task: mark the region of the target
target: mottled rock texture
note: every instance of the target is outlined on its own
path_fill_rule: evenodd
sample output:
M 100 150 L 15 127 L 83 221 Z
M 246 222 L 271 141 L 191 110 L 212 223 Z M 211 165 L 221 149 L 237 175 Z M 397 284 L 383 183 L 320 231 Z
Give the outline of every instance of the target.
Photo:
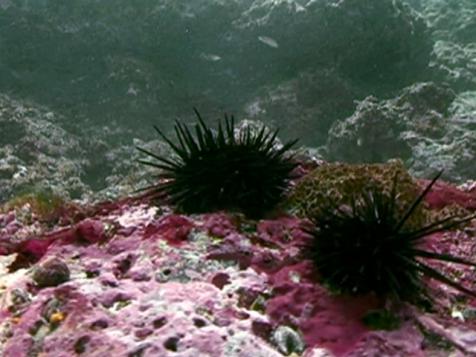
M 432 281 L 426 282 L 436 303 L 432 308 L 388 304 L 372 295 L 355 297 L 335 295 L 322 285 L 312 262 L 302 257 L 302 246 L 309 238 L 310 221 L 287 215 L 256 221 L 224 212 L 190 216 L 171 214 L 171 207 L 154 205 L 144 196 L 75 209 L 76 214 L 61 224 L 31 221 L 27 224 L 17 218 L 18 209 L 0 215 L 0 352 L 7 356 L 68 356 L 86 354 L 90 356 L 124 355 L 137 356 L 279 356 L 283 354 L 345 356 L 383 355 L 387 356 L 470 355 L 474 353 L 474 300 Z M 470 259 L 476 245 L 471 224 L 465 229 L 430 236 L 426 244 L 436 251 L 446 252 Z M 458 205 L 473 213 L 476 197 L 470 186 L 465 192 L 440 181 L 427 197 L 427 210 L 440 210 L 451 205 Z M 474 271 L 447 263 L 435 263 L 435 267 L 466 286 L 474 288 Z M 384 184 L 385 171 L 375 167 L 369 177 Z M 337 183 L 341 167 L 328 165 L 329 175 L 334 166 Z M 39 271 L 43 277 L 57 276 L 40 285 Z M 412 181 L 411 177 L 404 176 L 406 182 Z
M 35 103 L 24 101 L 16 100 L 6 95 L 0 95 L 0 202 L 4 202 L 14 192 L 28 193 L 48 189 L 69 196 L 78 197 L 86 189 L 79 179 L 82 173 L 81 166 L 85 162 L 81 155 L 85 152 L 81 147 L 79 138 L 62 128 L 65 118 L 60 118 L 53 112 Z
M 395 179 L 397 179 L 395 187 L 399 198 L 399 206 L 396 210 L 403 215 L 417 197 L 420 190 L 418 185 L 404 167 L 402 161 L 396 161 L 383 164 L 342 164 L 336 163 L 324 164 L 312 171 L 298 182 L 290 194 L 286 204 L 291 212 L 301 217 L 310 219 L 318 222 L 323 211 L 344 205 L 349 205 L 352 199 L 356 199 L 355 194 L 367 190 L 376 189 L 389 195 Z M 412 217 L 408 224 L 421 225 L 426 219 L 426 213 L 422 207 Z
M 329 133 L 325 156 L 332 159 L 353 162 L 383 162 L 392 158 L 401 158 L 415 176 L 431 177 L 438 170 L 444 170 L 444 177 L 459 182 L 471 179 L 476 176 L 476 169 L 473 158 L 476 154 L 474 142 L 475 133 L 473 129 L 474 123 L 471 101 L 464 100 L 464 96 L 459 97 L 447 86 L 430 83 L 417 84 L 403 89 L 398 96 L 392 99 L 379 101 L 376 97 L 369 97 L 360 102 L 355 113 L 348 118 L 334 124 Z

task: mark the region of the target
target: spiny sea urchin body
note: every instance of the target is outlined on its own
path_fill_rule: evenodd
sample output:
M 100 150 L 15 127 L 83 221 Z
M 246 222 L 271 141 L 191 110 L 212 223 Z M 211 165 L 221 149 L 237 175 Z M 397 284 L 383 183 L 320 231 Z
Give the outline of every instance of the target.
M 178 209 L 187 213 L 199 213 L 225 209 L 238 210 L 251 217 L 259 217 L 277 204 L 286 188 L 290 174 L 295 165 L 286 154 L 296 141 L 288 142 L 276 149 L 277 132 L 267 132 L 264 126 L 255 134 L 248 126 L 235 138 L 234 118 L 225 116 L 224 128 L 220 121 L 216 132 L 206 125 L 197 110 L 195 110 L 198 120 L 194 127 L 194 133 L 183 124 L 177 121 L 174 128 L 179 143 L 174 143 L 155 126 L 158 133 L 172 149 L 175 155 L 171 158 L 163 157 L 141 148 L 137 148 L 158 162 L 139 161 L 162 170 L 158 177 L 162 181 L 151 187 L 159 194 L 164 193 Z
M 447 254 L 441 254 L 421 249 L 421 243 L 424 238 L 431 234 L 453 228 L 475 217 L 474 215 L 460 219 L 454 216 L 417 227 L 406 224 L 438 178 L 438 174 L 406 210 L 403 214 L 397 209 L 398 203 L 397 176 L 396 174 L 389 194 L 375 188 L 370 188 L 355 194 L 348 205 L 336 205 L 328 204 L 316 222 L 316 228 L 312 242 L 309 247 L 310 255 L 316 266 L 323 281 L 330 287 L 341 292 L 353 294 L 362 294 L 373 292 L 382 296 L 391 296 L 402 300 L 415 298 L 424 292 L 421 276 L 426 276 L 440 281 L 475 297 L 476 293 L 460 285 L 425 263 L 425 259 L 439 260 L 472 266 L 476 264 L 467 260 Z

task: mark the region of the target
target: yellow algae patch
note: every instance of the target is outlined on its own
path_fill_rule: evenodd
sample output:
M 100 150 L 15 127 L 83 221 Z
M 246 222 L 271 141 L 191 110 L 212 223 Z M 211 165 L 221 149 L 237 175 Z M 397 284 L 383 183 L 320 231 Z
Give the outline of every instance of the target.
M 54 312 L 56 313 L 52 313 L 49 319 L 49 322 L 53 324 L 58 324 L 63 321 L 66 317 L 66 314 L 62 312 Z

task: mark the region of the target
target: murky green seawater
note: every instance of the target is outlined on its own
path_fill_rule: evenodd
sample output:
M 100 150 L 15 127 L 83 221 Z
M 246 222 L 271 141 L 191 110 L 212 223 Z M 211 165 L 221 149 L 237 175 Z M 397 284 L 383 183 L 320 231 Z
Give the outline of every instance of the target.
M 476 177 L 476 3 L 472 0 L 188 0 L 108 0 L 34 1 L 0 0 L 0 201 L 17 192 L 45 187 L 73 197 L 102 197 L 130 191 L 147 178 L 135 162 L 139 156 L 134 147 L 156 139 L 151 127 L 154 123 L 168 130 L 176 116 L 187 122 L 194 122 L 192 107 L 197 107 L 211 124 L 225 112 L 233 113 L 240 119 L 258 120 L 273 128 L 282 127 L 282 139 L 298 137 L 303 145 L 317 149 L 324 159 L 357 162 L 378 162 L 399 157 L 416 176 L 432 176 L 437 169 L 446 168 L 446 179 L 462 182 Z

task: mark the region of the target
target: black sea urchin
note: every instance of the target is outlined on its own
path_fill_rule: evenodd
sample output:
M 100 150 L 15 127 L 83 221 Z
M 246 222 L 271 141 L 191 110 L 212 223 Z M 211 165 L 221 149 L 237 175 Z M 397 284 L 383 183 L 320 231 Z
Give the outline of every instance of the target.
M 235 137 L 234 118 L 225 115 L 224 129 L 220 121 L 216 132 L 207 126 L 196 109 L 194 109 L 199 122 L 194 126 L 195 135 L 183 124 L 177 121 L 175 125 L 175 131 L 178 141 L 175 145 L 159 128 L 155 127 L 160 137 L 166 141 L 176 155 L 170 159 L 155 154 L 142 148 L 137 148 L 159 162 L 139 161 L 146 164 L 163 170 L 158 176 L 159 183 L 151 187 L 159 194 L 164 193 L 169 197 L 171 203 L 176 205 L 178 209 L 187 213 L 198 213 L 225 209 L 238 210 L 251 217 L 259 217 L 274 206 L 278 202 L 286 188 L 290 173 L 295 165 L 285 154 L 297 141 L 286 142 L 281 148 L 276 148 L 276 139 L 278 131 L 267 132 L 264 126 L 255 134 L 248 127 L 241 131 L 239 136 Z
M 421 279 L 422 275 L 435 279 L 472 296 L 476 296 L 475 292 L 467 289 L 423 262 L 421 258 L 451 262 L 475 267 L 475 263 L 447 254 L 442 254 L 421 249 L 419 245 L 426 236 L 455 227 L 475 217 L 474 215 L 459 219 L 454 216 L 443 219 L 421 227 L 409 227 L 409 219 L 441 174 L 440 172 L 415 200 L 404 214 L 399 214 L 397 208 L 397 174 L 395 176 L 390 194 L 386 194 L 377 189 L 367 190 L 351 199 L 350 205 L 328 208 L 316 224 L 316 228 L 309 252 L 324 282 L 331 288 L 344 293 L 361 294 L 372 292 L 382 296 L 391 296 L 401 300 L 414 298 L 423 291 Z

